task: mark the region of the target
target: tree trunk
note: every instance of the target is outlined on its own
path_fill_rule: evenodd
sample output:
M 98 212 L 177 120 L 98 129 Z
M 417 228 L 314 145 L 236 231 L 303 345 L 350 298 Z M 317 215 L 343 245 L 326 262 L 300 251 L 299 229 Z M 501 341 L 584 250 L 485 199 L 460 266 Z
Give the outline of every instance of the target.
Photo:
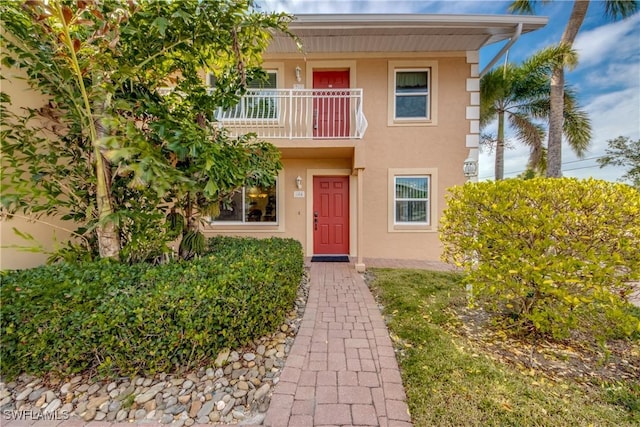
M 562 135 L 564 108 L 564 104 L 563 100 L 564 94 L 564 68 L 560 66 L 554 69 L 551 77 L 550 100 L 549 135 L 547 157 L 547 177 L 557 178 L 562 177 Z
M 559 64 L 554 68 L 551 79 L 550 104 L 550 111 L 548 143 L 547 177 L 562 177 L 562 138 L 564 115 L 564 64 Z M 584 20 L 590 3 L 590 0 L 575 0 L 573 6 L 572 12 L 562 37 L 561 44 L 571 47 Z
M 99 221 L 96 230 L 100 257 L 118 259 L 121 246 L 121 242 L 119 230 L 112 219 L 106 218 L 113 213 L 113 206 L 110 189 L 111 185 L 111 175 L 108 162 L 102 155 L 100 148 L 100 140 L 104 136 L 105 131 L 99 120 L 95 120 L 96 135 L 97 139 L 93 142 L 95 161 L 95 171 L 97 179 L 96 198 Z
M 502 180 L 504 176 L 504 138 L 505 134 L 504 129 L 504 112 L 500 111 L 498 114 L 498 131 L 496 144 L 495 165 L 495 180 Z
M 85 123 L 80 126 L 87 126 L 95 160 L 96 188 L 96 205 L 98 217 L 96 232 L 100 256 L 104 258 L 111 258 L 118 259 L 121 246 L 119 230 L 113 220 L 108 218 L 113 212 L 113 202 L 111 192 L 111 177 L 108 161 L 103 157 L 101 148 L 102 138 L 107 134 L 101 123 L 100 118 L 105 106 L 99 102 L 94 102 L 95 112 L 92 106 L 92 102 L 84 82 L 85 77 L 76 53 L 76 40 L 72 39 L 69 28 L 71 20 L 67 18 L 67 13 L 63 7 L 62 2 L 51 2 L 51 11 L 54 11 L 63 32 L 57 38 L 67 47 L 72 69 L 82 96 L 84 106 L 83 110 Z M 98 88 L 101 78 L 100 73 L 96 73 L 93 77 L 93 84 Z
M 194 217 L 194 202 L 191 197 L 191 193 L 188 191 L 186 198 L 186 205 L 184 209 L 185 213 L 186 223 L 186 227 L 185 232 L 190 231 L 198 231 L 198 224 Z

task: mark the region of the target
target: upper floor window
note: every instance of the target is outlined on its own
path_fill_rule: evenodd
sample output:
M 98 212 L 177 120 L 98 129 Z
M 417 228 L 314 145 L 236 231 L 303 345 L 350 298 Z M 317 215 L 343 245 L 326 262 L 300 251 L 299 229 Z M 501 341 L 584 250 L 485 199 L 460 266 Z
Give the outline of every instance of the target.
M 248 82 L 246 92 L 235 106 L 229 110 L 218 112 L 218 118 L 225 120 L 260 119 L 278 119 L 278 111 L 277 82 L 278 80 L 277 71 L 266 71 L 266 79 L 256 79 Z
M 438 62 L 431 60 L 398 60 L 388 62 L 388 126 L 432 126 L 437 125 L 438 77 Z
M 429 106 L 429 69 L 421 70 L 396 70 L 395 75 L 395 119 L 429 119 L 430 115 Z

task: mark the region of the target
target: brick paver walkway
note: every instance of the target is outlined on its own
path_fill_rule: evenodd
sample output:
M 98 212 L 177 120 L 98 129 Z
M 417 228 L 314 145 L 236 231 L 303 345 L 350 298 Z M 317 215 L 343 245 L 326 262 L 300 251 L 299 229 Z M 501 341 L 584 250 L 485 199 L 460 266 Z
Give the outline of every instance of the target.
M 373 297 L 361 276 L 355 272 L 353 263 L 311 263 L 310 291 L 303 320 L 273 395 L 264 424 L 271 427 L 288 426 L 296 427 L 315 426 L 411 426 L 403 385 L 388 331 Z

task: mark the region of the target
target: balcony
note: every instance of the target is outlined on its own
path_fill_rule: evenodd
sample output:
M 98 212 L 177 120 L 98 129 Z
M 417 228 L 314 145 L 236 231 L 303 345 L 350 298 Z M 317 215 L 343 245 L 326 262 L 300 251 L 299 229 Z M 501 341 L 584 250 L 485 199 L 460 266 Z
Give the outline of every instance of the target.
M 362 96 L 362 89 L 250 89 L 235 107 L 229 110 L 218 109 L 213 117 L 233 136 L 254 133 L 260 138 L 271 139 L 362 139 L 367 128 L 367 121 L 363 113 Z

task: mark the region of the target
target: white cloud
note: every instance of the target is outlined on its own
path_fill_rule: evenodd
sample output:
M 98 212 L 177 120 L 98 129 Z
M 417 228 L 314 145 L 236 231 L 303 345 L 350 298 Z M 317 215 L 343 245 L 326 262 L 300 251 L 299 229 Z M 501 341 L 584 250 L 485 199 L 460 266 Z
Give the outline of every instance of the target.
M 580 64 L 584 66 L 592 66 L 605 62 L 609 59 L 622 60 L 637 59 L 640 43 L 640 39 L 638 35 L 640 32 L 640 13 L 636 13 L 629 18 L 579 33 L 574 44 L 574 48 L 579 52 L 579 56 Z
M 640 89 L 640 60 L 627 63 L 617 63 L 612 61 L 597 68 L 592 68 L 585 70 L 587 72 L 582 79 L 575 79 L 571 73 L 568 78 L 570 84 L 574 84 L 578 89 L 580 94 L 586 97 L 590 93 L 598 94 L 604 91 L 611 91 L 611 89 L 616 89 L 628 87 L 634 87 Z
M 327 0 L 323 1 L 311 0 L 259 0 L 258 2 L 265 10 L 282 11 L 299 14 L 308 13 L 360 13 L 364 14 L 375 13 L 423 13 L 446 14 L 485 14 L 506 13 L 506 8 L 509 3 L 508 1 L 489 1 L 483 0 L 449 1 L 400 0 L 391 1 L 387 0 Z
M 308 0 L 263 0 L 259 2 L 265 9 L 279 11 L 284 11 L 296 14 L 304 14 L 313 13 L 320 14 L 325 13 L 329 14 L 334 13 L 382 13 L 392 11 L 387 2 L 364 0 L 339 1 L 331 0 L 322 1 Z M 407 1 L 393 2 L 393 13 L 408 13 L 415 12 L 416 8 L 416 2 Z
M 596 97 L 585 107 L 592 120 L 592 126 L 595 131 L 595 138 L 602 138 L 611 139 L 621 135 L 632 137 L 633 139 L 640 137 L 640 89 L 637 85 L 634 87 L 629 87 L 619 91 L 602 94 Z

